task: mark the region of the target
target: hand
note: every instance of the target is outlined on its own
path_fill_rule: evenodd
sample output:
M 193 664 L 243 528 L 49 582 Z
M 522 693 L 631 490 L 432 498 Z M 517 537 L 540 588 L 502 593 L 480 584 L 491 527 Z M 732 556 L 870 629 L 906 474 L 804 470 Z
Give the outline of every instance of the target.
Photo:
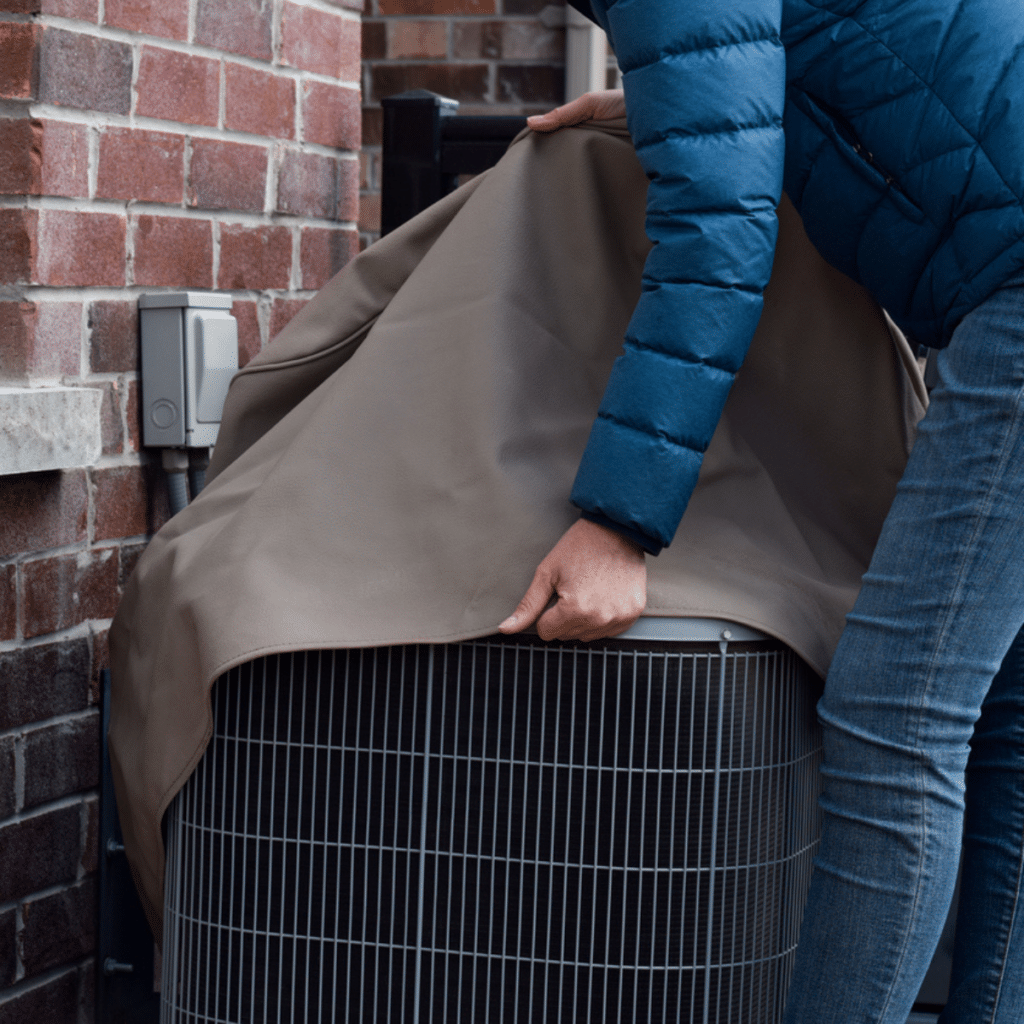
M 567 531 L 540 564 L 528 589 L 513 614 L 497 627 L 504 633 L 519 632 L 536 622 L 538 635 L 545 640 L 594 640 L 621 633 L 637 620 L 646 605 L 646 565 L 642 549 L 632 541 L 603 526 L 581 519 Z M 553 593 L 557 599 L 553 607 L 543 611 Z
M 608 120 L 626 116 L 626 111 L 623 90 L 606 90 L 585 94 L 554 110 L 542 115 L 534 115 L 526 119 L 528 127 L 535 131 L 550 132 L 591 120 Z

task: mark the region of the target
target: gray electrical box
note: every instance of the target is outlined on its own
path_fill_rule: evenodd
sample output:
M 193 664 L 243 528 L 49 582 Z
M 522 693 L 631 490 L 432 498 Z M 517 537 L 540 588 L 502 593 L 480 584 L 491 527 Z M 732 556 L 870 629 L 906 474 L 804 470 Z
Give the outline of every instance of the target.
M 212 447 L 216 442 L 224 399 L 230 382 L 237 369 L 237 322 L 230 313 L 233 298 L 226 294 L 194 292 L 143 294 L 139 299 L 142 357 L 143 445 L 158 447 Z

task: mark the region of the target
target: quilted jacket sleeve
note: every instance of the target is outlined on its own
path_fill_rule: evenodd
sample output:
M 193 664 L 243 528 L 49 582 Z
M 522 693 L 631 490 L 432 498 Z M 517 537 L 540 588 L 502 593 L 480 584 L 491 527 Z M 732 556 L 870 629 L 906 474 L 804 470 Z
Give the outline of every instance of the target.
M 594 13 L 608 33 L 622 69 L 629 127 L 640 159 L 649 178 L 646 232 L 654 244 L 645 266 L 641 297 L 627 330 L 623 352 L 615 365 L 573 487 L 572 499 L 588 518 L 613 523 L 647 540 L 645 547 L 655 552 L 671 541 L 694 487 L 703 456 L 757 324 L 771 268 L 777 229 L 776 208 L 781 196 L 784 147 L 782 120 L 785 86 L 785 54 L 780 38 L 781 0 L 594 0 Z

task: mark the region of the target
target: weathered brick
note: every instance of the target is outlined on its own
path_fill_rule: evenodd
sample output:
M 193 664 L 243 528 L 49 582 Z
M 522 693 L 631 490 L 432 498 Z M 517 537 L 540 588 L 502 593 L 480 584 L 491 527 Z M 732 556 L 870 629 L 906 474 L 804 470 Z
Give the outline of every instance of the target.
M 305 140 L 339 149 L 356 150 L 360 149 L 360 100 L 358 90 L 314 82 L 308 82 L 303 84 L 303 130 Z
M 0 990 L 9 986 L 14 982 L 17 970 L 16 913 L 16 909 L 12 908 L 0 914 Z
M 44 210 L 39 213 L 38 248 L 36 275 L 40 283 L 57 287 L 90 286 L 116 286 L 125 284 L 126 230 L 125 219 L 117 214 L 84 213 L 62 210 Z
M 238 359 L 240 368 L 248 363 L 261 350 L 261 334 L 259 324 L 257 302 L 237 300 L 232 304 L 232 314 L 238 322 Z
M 182 288 L 212 288 L 212 228 L 210 222 L 192 219 L 143 215 L 137 218 L 134 227 L 135 254 L 134 267 L 134 283 L 145 286 L 170 286 Z
M 22 381 L 27 377 L 33 354 L 37 309 L 34 303 L 6 301 L 0 303 L 0 380 L 11 381 Z
M 15 209 L 0 209 L 0 284 L 28 283 L 34 275 L 37 251 L 38 214 L 36 210 Z
M 146 542 L 123 544 L 119 549 L 119 571 L 118 582 L 119 588 L 123 589 L 148 545 Z
M 83 805 L 83 814 L 85 818 L 85 835 L 80 865 L 83 872 L 90 873 L 98 871 L 99 835 L 100 828 L 99 801 L 97 797 L 87 797 Z
M 138 452 L 142 447 L 142 432 L 141 415 L 139 399 L 139 382 L 133 379 L 128 381 L 128 390 L 125 413 L 127 432 L 127 446 L 129 451 Z
M 0 558 L 72 544 L 86 539 L 88 504 L 85 472 L 81 470 L 0 477 Z
M 39 194 L 41 187 L 42 126 L 40 122 L 25 118 L 0 120 L 0 194 L 28 195 Z
M 41 0 L 5 0 L 0 6 L 5 13 L 32 14 L 40 13 Z
M 354 160 L 340 160 L 318 154 L 289 151 L 283 154 L 279 177 L 277 208 L 280 212 L 327 219 L 356 220 L 358 205 L 358 163 Z
M 229 62 L 225 71 L 225 127 L 232 129 L 279 138 L 295 138 L 295 80 Z
M 28 366 L 28 376 L 36 378 L 71 376 L 79 376 L 81 369 L 82 316 L 82 304 L 74 302 L 40 302 L 37 306 L 34 340 L 31 359 Z
M 281 63 L 304 70 L 332 77 L 339 77 L 341 68 L 342 27 L 344 23 L 340 14 L 330 13 L 284 1 L 281 16 Z M 353 28 L 359 28 L 353 21 Z
M 498 58 L 501 54 L 502 40 L 502 22 L 484 21 L 455 21 L 452 30 L 452 49 L 453 57 L 460 59 Z
M 148 502 L 147 491 L 142 471 L 139 467 L 119 467 L 92 471 L 95 507 L 94 537 L 98 540 L 137 536 L 147 533 L 147 516 Z
M 272 59 L 272 31 L 273 5 L 272 0 L 199 0 L 197 9 L 196 36 L 197 41 L 215 48 L 267 61 Z
M 149 0 L 106 0 L 104 14 L 105 24 L 149 35 L 180 40 L 186 39 L 188 31 L 188 0 L 163 0 L 159 3 L 154 3 Z
M 301 280 L 303 289 L 316 290 L 321 288 L 358 253 L 358 234 L 350 229 L 303 228 L 300 243 Z
M 391 59 L 414 59 L 445 58 L 447 54 L 447 29 L 444 21 L 395 20 L 388 25 L 387 57 Z
M 21 993 L 16 997 L 0 1004 L 0 1024 L 76 1024 L 80 1019 L 80 971 L 73 968 Z
M 71 794 L 94 788 L 99 784 L 100 720 L 99 711 L 93 711 L 82 718 L 32 730 L 25 735 L 23 748 L 25 763 L 25 808 L 29 809 Z M 76 862 L 79 851 L 76 844 Z
M 9 736 L 0 739 L 0 821 L 14 814 L 16 810 L 15 779 L 15 739 Z M 0 952 L 0 978 L 3 973 L 3 956 Z M 2 935 L 0 935 L 0 946 L 2 946 Z M 0 987 L 4 984 L 0 980 Z
M 565 53 L 565 29 L 549 29 L 539 22 L 505 22 L 502 26 L 502 44 L 501 55 L 504 59 L 521 60 L 563 60 Z
M 17 606 L 16 567 L 12 565 L 0 567 L 0 641 L 15 639 L 17 627 Z M 0 818 L 4 816 L 3 810 L 4 800 L 2 791 L 0 791 Z M 4 774 L 0 769 L 0 780 Z M 0 781 L 0 790 L 3 785 Z
M 116 381 L 108 381 L 101 384 L 103 395 L 101 402 L 100 415 L 102 454 L 106 455 L 122 453 L 124 445 L 124 429 L 121 413 L 121 391 L 122 385 Z
M 471 102 L 481 102 L 486 98 L 488 86 L 488 70 L 485 64 L 441 64 L 429 65 L 377 64 L 370 68 L 370 98 L 376 101 L 412 89 L 426 89 L 460 101 Z
M 565 68 L 552 66 L 506 65 L 498 68 L 497 97 L 499 102 L 518 103 L 539 103 L 557 105 L 564 99 Z
M 191 206 L 206 209 L 230 209 L 259 212 L 264 210 L 268 152 L 266 147 L 196 138 L 193 142 L 188 187 L 188 201 Z
M 271 309 L 270 332 L 271 341 L 306 304 L 306 300 L 284 299 L 275 299 Z
M 373 60 L 384 59 L 387 55 L 387 22 L 373 22 L 362 20 L 361 43 L 362 56 L 364 60 Z
M 182 201 L 184 178 L 184 157 L 185 141 L 183 136 L 128 128 L 110 127 L 100 134 L 96 193 L 98 197 L 177 204 Z
M 495 0 L 378 0 L 379 14 L 386 16 L 391 15 L 404 15 L 408 16 L 427 15 L 495 14 Z
M 118 602 L 118 562 L 116 548 L 110 547 L 26 562 L 21 565 L 23 598 L 22 611 L 23 635 L 33 637 L 68 628 L 88 619 L 112 618 Z
M 50 120 L 42 120 L 41 176 L 40 189 L 42 195 L 76 197 L 88 196 L 88 130 L 85 126 Z
M 92 876 L 63 891 L 25 902 L 22 907 L 23 928 L 20 939 L 25 976 L 31 978 L 47 970 L 77 961 L 92 952 L 96 947 L 97 900 L 98 896 L 96 878 Z
M 291 274 L 292 230 L 286 227 L 248 227 L 237 225 L 224 225 L 221 229 L 221 252 L 217 287 L 226 290 L 288 289 Z
M 47 28 L 43 34 L 40 49 L 39 95 L 42 101 L 58 105 L 117 114 L 129 114 L 131 103 L 132 56 L 131 46 L 111 40 L 55 28 Z
M 219 103 L 219 63 L 215 60 L 146 46 L 142 50 L 137 87 L 137 113 L 144 116 L 188 123 L 214 126 L 218 123 Z
M 381 194 L 361 195 L 359 201 L 359 212 L 358 225 L 360 230 L 367 232 L 379 232 L 381 224 Z
M 98 706 L 101 698 L 101 681 L 100 677 L 103 670 L 110 668 L 109 645 L 109 628 L 96 629 L 95 624 L 90 624 L 90 635 L 92 643 L 92 656 L 89 685 L 89 698 L 91 706 Z
M 361 151 L 359 155 L 360 170 L 359 185 L 361 192 L 368 191 L 376 190 L 376 158 L 377 154 L 371 152 Z
M 98 0 L 42 0 L 40 5 L 42 13 L 79 20 L 83 20 L 93 23 L 98 23 Z
M 60 715 L 83 710 L 89 706 L 90 653 L 87 638 L 80 637 L 73 640 L 22 648 L 0 653 L 0 679 L 4 680 L 4 699 L 0 704 L 0 730 L 7 730 Z M 4 873 L 0 872 L 1 886 Z
M 383 112 L 380 107 L 362 107 L 362 140 L 363 146 L 380 146 L 382 142 L 382 132 Z
M 139 366 L 139 326 L 137 302 L 102 300 L 89 304 L 88 321 L 90 349 L 90 370 L 95 373 L 136 372 Z
M 69 806 L 40 814 L 0 827 L 0 863 L 4 863 L 4 870 L 0 875 L 0 902 L 5 903 L 53 885 L 74 880 L 80 855 L 81 837 L 80 810 L 75 806 Z M 47 851 L 45 856 L 40 855 L 40 851 Z
M 15 99 L 27 99 L 35 97 L 39 74 L 39 29 L 35 24 L 6 22 L 0 24 L 0 51 L 4 56 L 0 66 L 0 98 Z

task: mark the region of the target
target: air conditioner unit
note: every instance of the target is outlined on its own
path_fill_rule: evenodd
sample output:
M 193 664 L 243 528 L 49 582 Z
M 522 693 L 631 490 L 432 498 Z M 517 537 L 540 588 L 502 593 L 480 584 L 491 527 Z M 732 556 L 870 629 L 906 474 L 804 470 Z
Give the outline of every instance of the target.
M 788 647 L 740 626 L 697 620 L 645 619 L 625 638 L 584 645 L 495 636 L 458 643 L 272 655 L 228 671 L 214 686 L 214 735 L 204 758 L 168 812 L 162 1022 L 358 1021 L 385 1024 L 570 1024 L 667 1021 L 774 1024 L 781 1014 L 819 830 L 817 798 L 820 737 L 813 711 L 820 682 Z

